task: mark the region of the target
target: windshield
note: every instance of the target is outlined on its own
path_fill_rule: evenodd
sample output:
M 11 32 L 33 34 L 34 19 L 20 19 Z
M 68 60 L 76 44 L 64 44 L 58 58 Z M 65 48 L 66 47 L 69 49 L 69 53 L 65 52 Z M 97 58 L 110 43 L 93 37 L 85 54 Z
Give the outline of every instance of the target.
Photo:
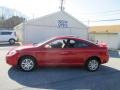
M 53 39 L 54 38 L 49 38 L 51 39 L 48 39 L 44 41 L 39 42 L 37 45 L 38 46 L 40 46 L 44 44 Z

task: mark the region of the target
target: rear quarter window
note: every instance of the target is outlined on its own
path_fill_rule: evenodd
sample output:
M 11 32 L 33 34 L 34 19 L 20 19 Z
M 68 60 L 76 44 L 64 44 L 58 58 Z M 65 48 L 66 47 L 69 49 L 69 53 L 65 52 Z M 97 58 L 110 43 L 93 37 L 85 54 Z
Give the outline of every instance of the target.
M 74 48 L 85 48 L 90 46 L 88 43 L 80 41 L 76 41 L 76 44 L 75 42 Z

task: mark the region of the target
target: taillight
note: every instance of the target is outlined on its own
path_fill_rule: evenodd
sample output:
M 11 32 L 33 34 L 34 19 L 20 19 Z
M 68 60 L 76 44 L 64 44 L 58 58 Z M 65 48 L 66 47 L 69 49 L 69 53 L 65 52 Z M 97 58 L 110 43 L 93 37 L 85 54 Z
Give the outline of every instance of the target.
M 102 47 L 106 47 L 107 49 L 108 45 L 105 43 L 99 43 L 99 46 Z

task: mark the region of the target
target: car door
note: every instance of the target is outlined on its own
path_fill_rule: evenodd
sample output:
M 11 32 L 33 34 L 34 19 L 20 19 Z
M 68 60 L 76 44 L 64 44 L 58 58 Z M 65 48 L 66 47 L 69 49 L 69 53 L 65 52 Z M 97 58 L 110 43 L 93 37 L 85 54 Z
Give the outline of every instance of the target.
M 43 49 L 40 48 L 40 52 L 39 50 L 38 56 L 40 60 L 39 59 L 39 63 L 42 63 L 42 65 L 59 65 L 64 63 L 64 58 L 65 60 L 64 56 L 65 52 L 64 53 L 64 48 L 62 48 L 63 44 L 63 39 L 58 39 L 56 40 L 55 40 L 49 43 L 44 45 L 45 48 L 41 48 Z
M 64 53 L 61 53 L 64 55 L 62 55 L 64 58 L 64 63 L 71 65 L 79 65 L 84 63 L 87 56 L 89 52 L 89 47 L 88 43 L 83 42 L 83 41 L 72 39 L 69 40 L 70 45 L 71 46 L 69 46 L 66 48 L 64 48 Z
M 1 41 L 9 41 L 9 40 L 11 36 L 12 32 L 1 32 L 1 36 L 0 37 L 1 37 Z
M 75 57 L 74 63 L 79 64 L 83 64 L 86 60 L 88 56 L 91 49 L 91 48 L 90 44 L 82 40 L 75 40 L 75 43 L 73 48 L 72 48 L 75 54 L 74 55 L 74 59 Z
M 3 33 L 5 32 L 0 32 L 0 40 L 1 42 L 6 41 L 5 36 Z

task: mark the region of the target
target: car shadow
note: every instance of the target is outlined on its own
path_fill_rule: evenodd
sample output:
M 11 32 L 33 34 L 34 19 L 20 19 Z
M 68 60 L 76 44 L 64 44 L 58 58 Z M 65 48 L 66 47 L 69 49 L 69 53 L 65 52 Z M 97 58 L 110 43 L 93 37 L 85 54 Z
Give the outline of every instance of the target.
M 118 90 L 120 88 L 119 84 L 120 78 L 119 79 L 120 73 L 120 71 L 116 69 L 102 65 L 100 69 L 101 70 L 99 70 L 95 72 L 91 72 L 87 71 L 82 68 L 70 68 L 66 67 L 62 68 L 57 67 L 51 68 L 40 68 L 31 72 L 24 72 L 20 71 L 13 67 L 9 69 L 8 74 L 9 77 L 13 80 L 22 85 L 27 86 L 22 88 L 24 89 L 29 88 L 33 87 L 31 88 L 48 89 L 60 89 L 65 90 L 80 89 L 97 90 L 113 90 Z M 110 86 L 113 85 L 115 86 Z
M 115 58 L 120 58 L 120 51 L 116 50 L 117 51 L 109 51 L 109 53 L 110 57 Z

